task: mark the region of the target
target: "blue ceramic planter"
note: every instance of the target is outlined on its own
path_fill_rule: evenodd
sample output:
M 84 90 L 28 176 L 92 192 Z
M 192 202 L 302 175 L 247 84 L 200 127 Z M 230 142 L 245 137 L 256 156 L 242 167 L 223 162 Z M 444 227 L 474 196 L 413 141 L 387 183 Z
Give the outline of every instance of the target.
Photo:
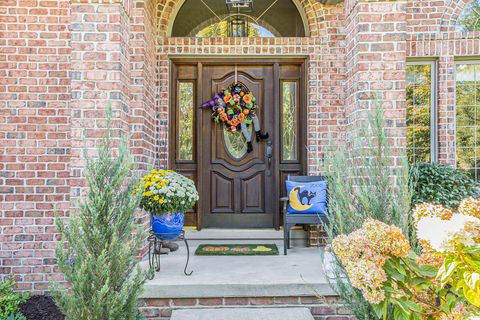
M 176 213 L 168 214 L 152 215 L 151 223 L 151 227 L 153 232 L 158 238 L 166 240 L 173 240 L 177 238 L 182 230 L 184 225 L 184 212 L 174 212 Z

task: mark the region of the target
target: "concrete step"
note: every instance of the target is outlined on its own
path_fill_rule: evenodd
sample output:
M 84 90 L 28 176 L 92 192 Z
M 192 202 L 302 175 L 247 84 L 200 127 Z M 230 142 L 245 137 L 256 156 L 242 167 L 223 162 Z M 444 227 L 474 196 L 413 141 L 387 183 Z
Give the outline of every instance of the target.
M 314 320 L 314 319 L 308 308 L 292 308 L 288 307 L 286 308 L 231 308 L 209 309 L 192 309 L 174 310 L 172 313 L 171 320 Z
M 192 246 L 187 272 L 194 270 L 192 276 L 187 276 L 183 273 L 187 257 L 185 248 L 181 248 L 177 251 L 161 257 L 161 270 L 155 274 L 154 279 L 146 282 L 142 297 L 147 299 L 162 298 L 205 298 L 228 297 L 274 297 L 297 296 L 332 296 L 337 295 L 330 286 L 322 269 L 321 248 L 292 247 L 287 256 L 283 255 L 283 247 L 279 245 L 280 255 L 276 256 L 197 256 L 193 254 L 196 248 Z M 141 263 L 143 268 L 148 269 L 148 260 Z

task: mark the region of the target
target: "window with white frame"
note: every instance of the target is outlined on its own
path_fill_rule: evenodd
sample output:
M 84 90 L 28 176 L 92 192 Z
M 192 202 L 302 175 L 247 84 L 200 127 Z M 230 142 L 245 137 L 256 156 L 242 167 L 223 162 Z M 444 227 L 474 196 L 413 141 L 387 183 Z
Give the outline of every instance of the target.
M 456 63 L 456 162 L 458 168 L 468 171 L 478 181 L 480 177 L 480 122 L 480 60 L 476 61 L 460 61 Z
M 435 87 L 435 61 L 422 61 L 420 62 L 411 62 L 407 63 L 406 103 L 407 111 L 407 155 L 410 163 L 436 161 L 436 110 Z

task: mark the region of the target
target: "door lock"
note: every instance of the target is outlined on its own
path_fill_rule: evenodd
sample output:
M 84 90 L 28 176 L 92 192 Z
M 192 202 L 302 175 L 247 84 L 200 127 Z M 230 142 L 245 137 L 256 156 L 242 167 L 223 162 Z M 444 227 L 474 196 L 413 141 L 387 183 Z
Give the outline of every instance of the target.
M 272 172 L 271 171 L 272 162 L 273 158 L 273 151 L 272 142 L 269 138 L 266 142 L 267 147 L 266 148 L 267 167 L 267 173 L 266 171 L 267 176 L 271 176 Z

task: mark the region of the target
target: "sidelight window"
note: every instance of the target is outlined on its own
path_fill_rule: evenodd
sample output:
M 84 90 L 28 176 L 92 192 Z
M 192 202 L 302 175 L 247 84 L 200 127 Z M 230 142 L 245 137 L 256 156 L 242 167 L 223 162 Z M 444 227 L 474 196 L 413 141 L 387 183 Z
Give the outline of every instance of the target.
M 282 81 L 281 91 L 281 131 L 283 160 L 297 160 L 298 136 L 298 96 L 297 81 Z
M 193 116 L 195 112 L 194 105 L 194 82 L 179 82 L 178 87 L 178 121 L 179 125 L 178 142 L 178 160 L 193 160 Z
M 407 113 L 407 155 L 410 163 L 436 161 L 436 117 L 435 84 L 435 62 L 412 62 L 407 65 L 406 101 Z

